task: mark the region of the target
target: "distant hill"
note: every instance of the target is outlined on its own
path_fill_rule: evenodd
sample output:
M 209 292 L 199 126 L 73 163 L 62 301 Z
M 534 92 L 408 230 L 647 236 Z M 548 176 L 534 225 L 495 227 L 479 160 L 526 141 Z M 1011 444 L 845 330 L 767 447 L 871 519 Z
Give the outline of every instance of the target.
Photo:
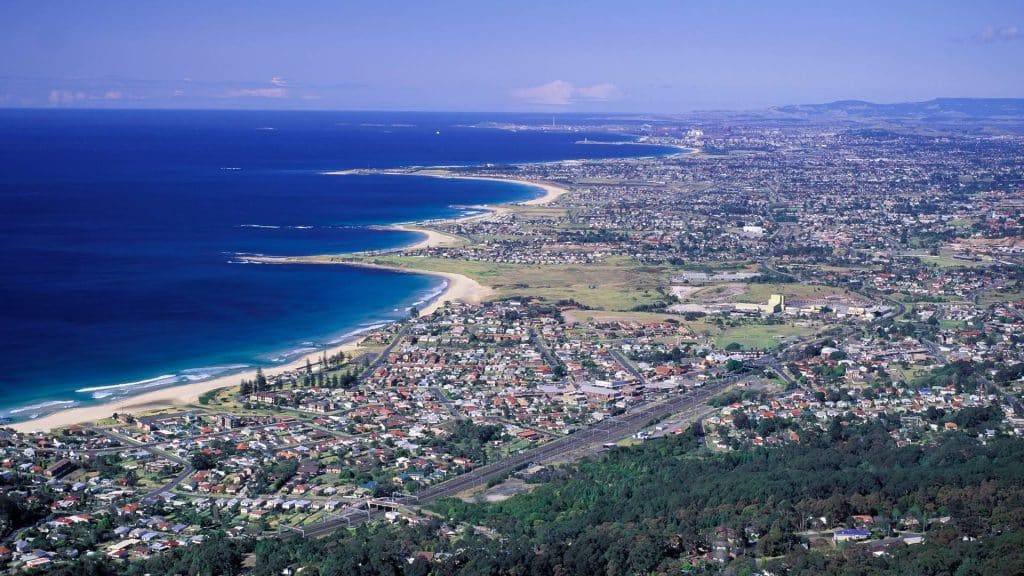
M 1019 118 L 1024 117 L 1024 99 L 1012 98 L 937 98 L 923 102 L 915 102 L 883 104 L 854 100 L 845 100 L 822 104 L 791 105 L 772 108 L 773 111 L 789 114 L 814 115 L 820 114 L 853 117 L 866 117 L 957 118 L 987 118 L 1004 117 Z

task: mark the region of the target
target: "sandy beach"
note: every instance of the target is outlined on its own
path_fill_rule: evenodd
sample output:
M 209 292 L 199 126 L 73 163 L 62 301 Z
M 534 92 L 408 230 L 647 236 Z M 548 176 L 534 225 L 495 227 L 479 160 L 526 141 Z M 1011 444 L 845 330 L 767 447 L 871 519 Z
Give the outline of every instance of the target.
M 107 403 L 76 407 L 55 412 L 36 419 L 13 423 L 9 427 L 22 432 L 47 430 L 109 418 L 114 413 L 138 413 L 194 404 L 203 393 L 219 388 L 238 385 L 242 379 L 254 379 L 257 371 L 253 369 L 195 383 L 171 386 Z M 252 261 L 267 264 L 310 264 L 359 266 L 443 277 L 447 283 L 445 291 L 419 312 L 421 316 L 429 315 L 449 301 L 475 304 L 485 300 L 493 293 L 493 289 L 461 274 L 389 267 L 375 264 L 348 261 L 344 255 L 317 255 L 309 256 L 247 258 Z M 525 205 L 546 205 L 569 191 L 551 184 L 511 179 L 461 176 L 434 170 L 402 173 L 434 177 L 502 181 L 542 188 L 546 194 L 535 199 L 519 203 Z M 409 250 L 457 245 L 465 241 L 461 238 L 414 224 L 397 224 L 389 228 L 425 234 L 422 240 L 401 250 Z M 308 361 L 317 362 L 324 351 L 318 351 L 283 365 L 264 368 L 264 374 L 269 377 L 304 368 Z M 468 220 L 490 217 L 508 210 L 500 206 L 480 205 L 475 207 L 489 212 L 457 219 Z M 328 355 L 356 350 L 363 337 L 358 337 L 351 341 L 327 349 Z M 350 174 L 352 170 L 327 174 Z
M 196 383 L 172 386 L 106 403 L 72 408 L 56 412 L 36 419 L 8 424 L 9 427 L 21 432 L 48 430 L 108 418 L 114 413 L 140 413 L 197 403 L 200 395 L 214 389 L 238 385 L 241 379 L 254 379 L 257 371 L 253 369 Z M 260 262 L 274 264 L 296 264 L 355 265 L 372 268 L 386 269 L 406 273 L 427 274 L 446 278 L 446 290 L 420 311 L 421 316 L 429 315 L 449 301 L 454 302 L 479 303 L 490 295 L 493 290 L 463 275 L 450 273 L 418 271 L 368 264 L 343 262 L 333 256 L 311 256 L 305 257 L 260 258 Z M 316 363 L 324 352 L 317 351 L 284 365 L 265 368 L 263 373 L 269 377 L 305 368 L 307 360 Z M 328 355 L 357 350 L 362 337 L 327 349 Z
M 400 170 L 351 170 L 323 172 L 324 175 L 334 175 L 338 176 L 362 174 L 379 174 L 421 176 L 436 178 L 486 181 L 505 182 L 518 184 L 531 187 L 540 188 L 545 192 L 543 196 L 526 201 L 515 203 L 522 205 L 547 205 L 570 191 L 568 189 L 546 182 L 487 176 L 468 176 L 456 174 L 443 170 L 427 169 L 414 171 Z M 488 206 L 484 205 L 480 207 L 486 208 Z
M 13 423 L 6 426 L 21 432 L 43 431 L 82 423 L 91 422 L 110 417 L 114 413 L 140 413 L 196 403 L 200 395 L 211 390 L 228 386 L 237 386 L 241 379 L 254 379 L 257 371 L 254 369 L 195 383 L 172 386 L 102 404 L 77 407 L 52 413 L 36 419 Z M 311 362 L 318 361 L 323 352 L 318 352 L 305 356 L 285 365 L 266 368 L 263 373 L 269 377 L 305 367 L 307 357 Z M 328 354 L 332 355 L 342 351 L 348 352 L 357 348 L 356 342 L 350 342 L 328 349 Z
M 427 228 L 405 224 L 400 224 L 386 227 L 391 229 L 422 234 L 426 237 L 412 245 L 403 247 L 399 250 L 415 250 L 429 248 L 458 246 L 466 241 L 458 237 Z
M 420 310 L 420 316 L 429 315 L 442 306 L 446 301 L 475 304 L 487 299 L 493 292 L 492 288 L 485 286 L 474 280 L 464 275 L 455 273 L 403 268 L 365 262 L 353 261 L 346 255 L 317 255 L 313 256 L 273 257 L 246 257 L 244 261 L 255 262 L 266 264 L 293 264 L 342 265 L 385 270 L 402 273 L 421 274 L 443 277 L 447 282 L 445 290 L 427 306 Z
M 420 171 L 410 174 L 412 175 L 427 176 L 441 178 L 503 182 L 513 183 L 531 187 L 540 188 L 544 191 L 544 195 L 533 199 L 516 203 L 515 204 L 537 206 L 550 204 L 563 195 L 570 191 L 557 185 L 544 182 L 521 180 L 508 178 L 467 176 L 450 174 L 446 172 L 432 171 Z

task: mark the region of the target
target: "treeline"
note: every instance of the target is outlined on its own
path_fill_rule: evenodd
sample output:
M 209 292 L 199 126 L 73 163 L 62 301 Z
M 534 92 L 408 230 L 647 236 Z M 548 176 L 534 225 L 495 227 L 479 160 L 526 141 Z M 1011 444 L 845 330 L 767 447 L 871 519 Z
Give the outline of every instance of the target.
M 498 503 L 470 503 L 454 499 L 433 504 L 437 517 L 419 525 L 371 525 L 316 541 L 242 541 L 214 538 L 207 544 L 170 552 L 166 560 L 134 564 L 118 574 L 237 574 L 248 553 L 247 572 L 259 576 L 305 567 L 301 574 L 491 574 L 495 575 L 741 573 L 768 570 L 775 574 L 927 575 L 1024 574 L 1024 442 L 1010 438 L 989 438 L 985 442 L 961 433 L 945 433 L 930 445 L 897 446 L 888 433 L 896 423 L 877 422 L 858 426 L 834 426 L 824 432 L 802 432 L 801 442 L 770 449 L 752 448 L 726 453 L 709 454 L 695 434 L 684 434 L 611 451 L 598 459 L 555 470 L 530 492 Z M 825 530 L 807 521 L 824 517 L 829 528 L 849 522 L 852 515 L 872 515 L 875 536 L 891 536 L 897 526 L 911 522 L 927 535 L 925 544 L 892 548 L 888 556 L 875 556 L 863 545 L 805 547 L 809 530 Z M 487 442 L 490 430 L 466 426 L 461 437 L 472 442 Z M 712 550 L 724 547 L 730 552 L 724 563 L 704 560 Z M 464 529 L 453 536 L 449 528 L 456 525 L 482 527 Z
M 937 551 L 935 546 L 912 547 L 872 563 L 875 573 L 953 574 L 960 564 L 985 564 L 975 548 L 1001 542 L 997 537 L 1021 533 L 1024 521 L 1024 443 L 1004 437 L 984 444 L 963 434 L 945 434 L 937 445 L 896 447 L 885 426 L 875 424 L 804 435 L 802 442 L 771 450 L 751 449 L 715 456 L 701 455 L 697 438 L 682 436 L 611 453 L 600 461 L 581 464 L 568 475 L 536 488 L 528 495 L 493 504 L 479 505 L 450 499 L 438 507 L 441 515 L 492 528 L 510 544 L 542 552 L 528 559 L 535 573 L 675 573 L 692 557 L 706 552 L 724 534 L 734 535 L 739 564 L 756 556 L 781 557 L 771 562 L 776 572 L 811 570 L 823 560 L 842 563 L 827 553 L 809 552 L 798 543 L 807 518 L 827 518 L 830 524 L 842 523 L 856 513 L 885 518 L 890 528 L 911 517 L 923 528 L 934 518 L 949 517 L 949 521 L 928 532 L 928 539 L 946 543 L 972 537 L 982 544 L 962 547 L 962 556 L 951 571 L 898 571 Z M 524 573 L 497 560 L 514 551 L 492 550 L 492 573 Z M 1006 566 L 1024 567 L 1024 549 L 1002 557 L 1002 569 L 985 573 L 1007 573 Z M 950 556 L 947 546 L 940 553 Z

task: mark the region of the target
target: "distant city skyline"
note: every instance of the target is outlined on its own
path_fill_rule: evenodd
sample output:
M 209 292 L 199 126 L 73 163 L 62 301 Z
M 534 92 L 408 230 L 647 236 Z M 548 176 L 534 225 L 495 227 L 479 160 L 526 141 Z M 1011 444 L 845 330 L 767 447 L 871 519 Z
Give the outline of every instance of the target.
M 738 109 L 856 99 L 883 102 L 920 101 L 940 97 L 1024 97 L 1024 3 L 992 0 L 975 2 L 931 1 L 830 3 L 791 0 L 778 2 L 688 2 L 661 0 L 633 3 L 599 0 L 584 2 L 377 2 L 369 3 L 240 1 L 157 3 L 98 0 L 91 2 L 7 0 L 0 7 L 0 107 L 419 110 L 518 112 L 683 112 L 695 110 Z

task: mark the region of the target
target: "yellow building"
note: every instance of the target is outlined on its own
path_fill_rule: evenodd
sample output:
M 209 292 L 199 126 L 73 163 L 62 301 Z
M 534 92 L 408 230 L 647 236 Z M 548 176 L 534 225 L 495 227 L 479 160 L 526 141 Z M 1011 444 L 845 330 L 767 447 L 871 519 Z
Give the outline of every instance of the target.
M 753 312 L 754 311 L 771 314 L 776 313 L 781 313 L 785 311 L 785 297 L 781 294 L 771 294 L 767 304 L 760 304 L 738 303 L 734 305 L 736 310 L 747 311 Z

